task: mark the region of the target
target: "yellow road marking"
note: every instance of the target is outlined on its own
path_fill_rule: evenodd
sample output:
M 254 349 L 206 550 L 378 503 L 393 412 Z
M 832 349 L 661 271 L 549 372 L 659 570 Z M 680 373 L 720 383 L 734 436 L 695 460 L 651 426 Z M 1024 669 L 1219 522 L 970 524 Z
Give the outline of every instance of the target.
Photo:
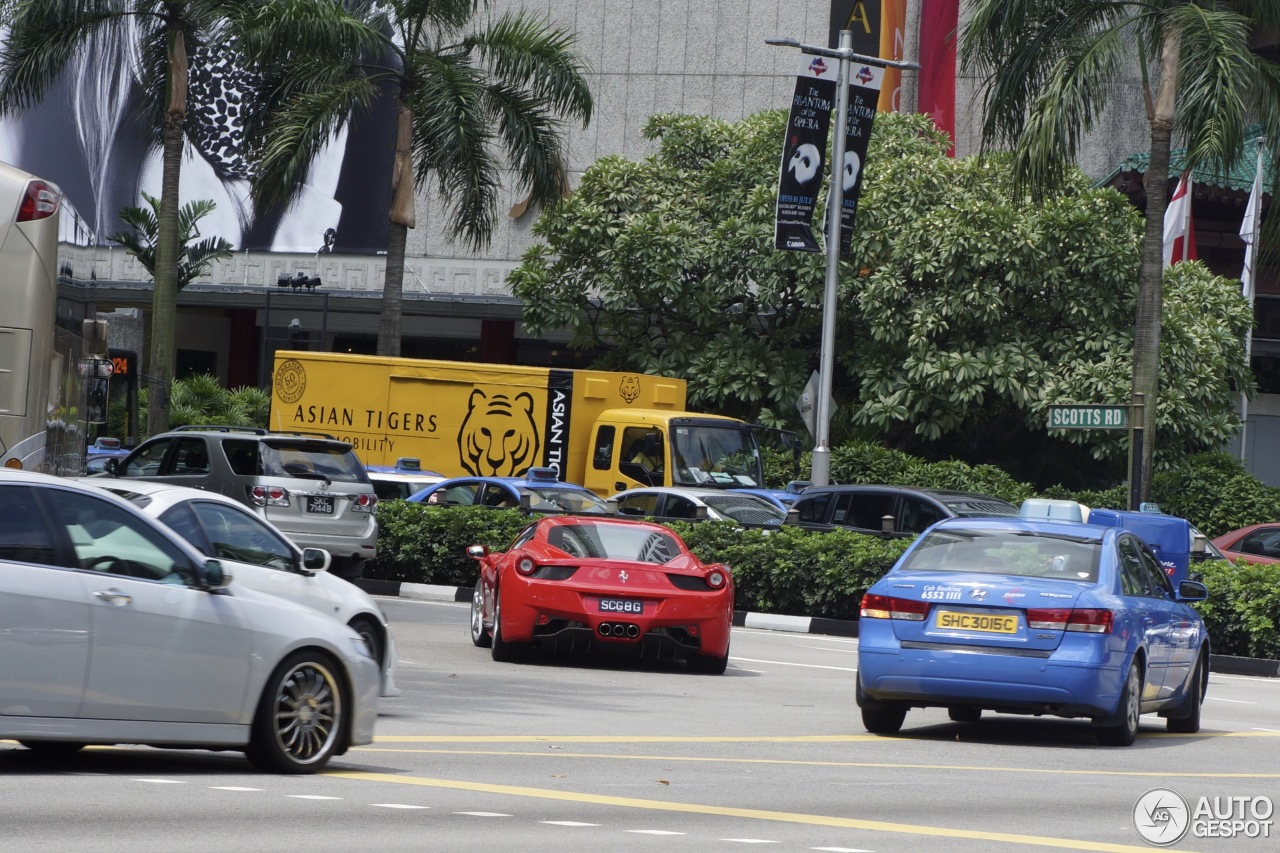
M 530 752 L 489 750 L 384 748 L 375 747 L 353 747 L 352 752 L 490 756 L 501 757 L 573 758 L 670 762 L 778 765 L 954 771 L 1029 773 L 1094 776 L 1214 778 L 1280 779 L 1280 773 L 1234 773 L 1190 772 L 1163 769 L 1156 771 L 1121 771 L 966 765 L 942 765 L 875 762 L 859 762 L 678 756 L 656 756 L 623 754 L 555 752 Z
M 1098 851 L 1113 853 L 1149 853 L 1150 847 L 1040 836 L 885 822 L 821 815 L 634 798 L 525 787 L 354 771 L 331 770 L 322 772 L 330 777 L 483 793 L 638 809 L 741 818 L 756 820 L 946 838 L 960 838 L 1064 849 Z

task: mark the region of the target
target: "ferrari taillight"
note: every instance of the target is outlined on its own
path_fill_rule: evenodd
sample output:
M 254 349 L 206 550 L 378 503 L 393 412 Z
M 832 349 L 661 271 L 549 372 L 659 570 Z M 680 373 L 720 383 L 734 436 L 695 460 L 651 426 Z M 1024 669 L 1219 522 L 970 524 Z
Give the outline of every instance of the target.
M 719 589 L 725 586 L 726 580 L 724 572 L 717 570 L 713 570 L 708 574 L 706 579 L 708 586 L 714 589 Z
M 525 556 L 518 559 L 516 563 L 516 568 L 518 572 L 524 575 L 531 575 L 536 569 L 536 563 L 529 557 Z

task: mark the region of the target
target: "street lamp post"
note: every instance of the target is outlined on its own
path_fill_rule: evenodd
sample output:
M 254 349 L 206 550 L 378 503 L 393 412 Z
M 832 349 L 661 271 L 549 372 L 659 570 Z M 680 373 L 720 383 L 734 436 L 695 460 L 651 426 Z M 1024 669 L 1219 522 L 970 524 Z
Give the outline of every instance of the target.
M 852 48 L 852 33 L 848 30 L 841 30 L 838 49 L 818 45 L 804 44 L 793 38 L 768 38 L 766 44 L 799 48 L 803 53 L 835 59 L 838 63 L 836 107 L 832 123 L 831 172 L 827 203 L 826 260 L 820 352 L 819 383 L 816 413 L 815 447 L 812 453 L 811 480 L 817 486 L 829 485 L 830 478 L 830 445 L 831 393 L 833 381 L 834 344 L 840 247 L 841 212 L 843 207 L 842 167 L 845 154 L 850 71 L 852 62 L 906 70 L 919 70 L 919 63 L 886 59 L 855 53 Z

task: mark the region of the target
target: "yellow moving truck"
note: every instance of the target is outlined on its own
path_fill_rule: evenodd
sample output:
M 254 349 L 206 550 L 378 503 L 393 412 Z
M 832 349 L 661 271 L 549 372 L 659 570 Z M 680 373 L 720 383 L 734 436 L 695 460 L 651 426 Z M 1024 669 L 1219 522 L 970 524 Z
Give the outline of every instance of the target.
M 563 481 L 581 484 L 603 496 L 638 485 L 758 487 L 763 481 L 760 453 L 752 427 L 732 418 L 686 412 L 686 381 L 642 374 L 544 368 L 328 353 L 277 351 L 273 374 L 270 428 L 277 431 L 323 432 L 350 443 L 366 465 L 388 465 L 403 457 L 418 457 L 424 467 L 449 476 L 522 476 L 531 467 L 554 467 Z

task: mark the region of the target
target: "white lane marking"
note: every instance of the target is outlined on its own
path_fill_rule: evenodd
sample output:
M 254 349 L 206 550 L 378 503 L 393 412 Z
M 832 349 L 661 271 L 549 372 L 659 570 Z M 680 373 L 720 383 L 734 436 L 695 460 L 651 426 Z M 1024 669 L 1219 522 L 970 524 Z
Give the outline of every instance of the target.
M 260 792 L 264 790 L 260 788 L 233 786 L 208 786 L 213 790 L 220 790 L 238 792 Z
M 1230 699 L 1213 696 L 1206 696 L 1207 699 L 1237 704 L 1258 704 L 1258 703 L 1250 701 Z
M 767 674 L 767 670 L 761 670 L 749 669 L 744 667 L 734 666 L 733 669 L 734 671 L 745 672 L 756 674 Z
M 548 825 L 571 827 L 597 827 L 601 824 L 572 821 L 543 820 L 538 822 Z
M 825 851 L 825 853 L 873 853 L 873 851 L 857 848 L 829 847 L 815 847 L 809 849 L 816 851 Z
M 1253 730 L 1258 731 L 1277 733 L 1280 733 L 1280 729 L 1272 729 L 1268 728 L 1254 727 Z
M 509 817 L 513 816 L 509 814 L 481 811 L 459 811 L 452 814 L 459 815 L 485 817 Z
M 764 844 L 779 843 L 775 840 L 757 839 L 746 838 L 723 838 L 719 841 L 742 843 L 747 844 Z
M 734 632 L 742 632 L 785 639 L 813 642 L 821 638 L 820 641 L 857 646 L 858 638 L 847 638 L 831 635 L 806 633 L 802 634 L 794 632 L 781 632 L 759 628 L 740 626 L 734 626 Z
M 811 646 L 804 646 L 803 648 L 815 650 L 838 652 L 839 653 L 849 653 L 853 651 L 853 649 L 828 647 L 824 646 Z
M 287 797 L 311 800 L 340 800 L 343 798 L 339 797 L 320 795 L 298 795 L 286 795 Z
M 1220 673 L 1211 673 L 1211 681 L 1220 679 L 1225 680 L 1246 681 L 1271 684 L 1280 684 L 1280 679 L 1268 676 L 1250 676 L 1232 675 Z
M 682 832 L 658 830 L 624 830 L 624 832 L 635 834 L 642 834 L 658 836 L 671 836 L 686 835 L 686 833 Z
M 843 667 L 786 662 L 779 661 L 742 658 L 735 656 L 731 656 L 730 660 L 763 664 L 792 666 L 806 668 L 811 668 L 849 672 L 857 672 L 856 667 Z
M 393 803 L 370 803 L 369 806 L 394 809 L 406 809 L 411 810 L 427 809 L 431 808 L 427 806 Z
M 168 779 L 148 778 L 137 778 L 132 781 L 144 782 L 142 783 L 165 784 L 186 784 L 186 781 Z

